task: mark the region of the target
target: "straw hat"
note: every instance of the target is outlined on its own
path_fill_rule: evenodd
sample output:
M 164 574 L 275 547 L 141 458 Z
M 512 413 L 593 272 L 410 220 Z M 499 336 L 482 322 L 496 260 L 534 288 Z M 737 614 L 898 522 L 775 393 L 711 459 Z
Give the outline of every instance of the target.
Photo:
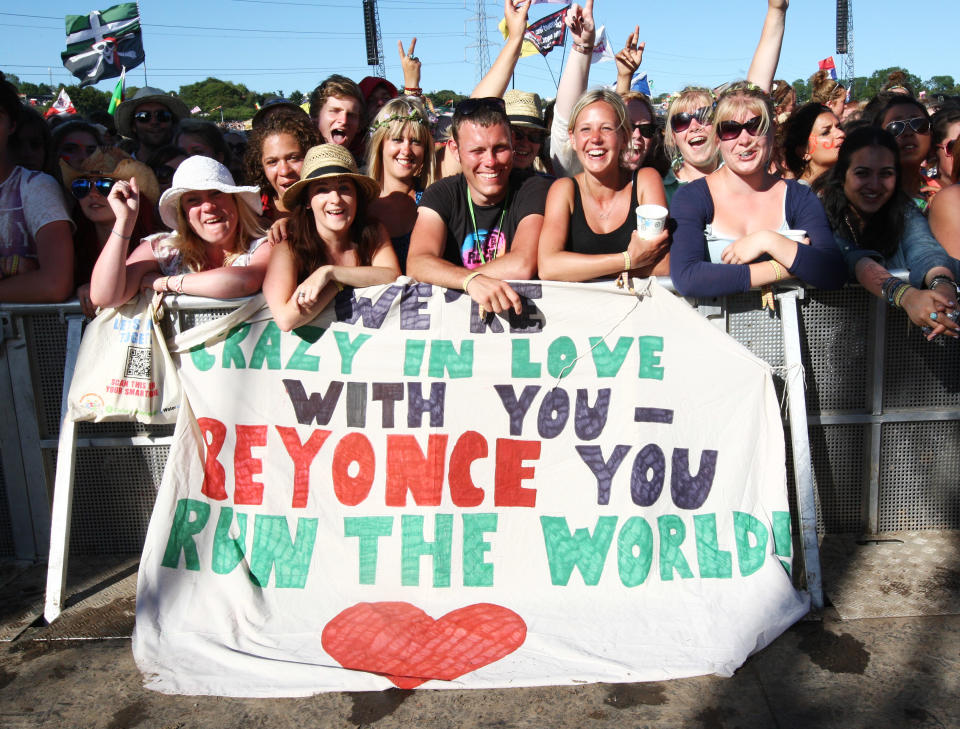
M 154 173 L 150 167 L 131 158 L 128 154 L 117 148 L 101 148 L 83 162 L 78 170 L 62 159 L 60 162 L 61 172 L 65 187 L 69 189 L 73 181 L 78 178 L 95 176 L 123 180 L 136 179 L 139 191 L 155 204 L 160 195 L 159 184 Z
M 192 116 L 185 103 L 178 98 L 170 95 L 158 88 L 145 86 L 139 89 L 132 98 L 121 103 L 116 110 L 116 123 L 118 132 L 126 137 L 134 138 L 133 123 L 133 116 L 137 108 L 143 103 L 154 102 L 164 105 L 174 117 L 173 121 L 174 125 L 181 119 Z
M 358 191 L 364 195 L 368 202 L 380 196 L 380 186 L 373 178 L 359 173 L 352 154 L 343 146 L 329 143 L 313 147 L 308 150 L 302 166 L 300 180 L 285 191 L 282 199 L 284 205 L 288 210 L 299 203 L 299 199 L 310 183 L 320 179 L 335 177 L 348 177 L 357 185 Z
M 504 94 L 506 113 L 511 125 L 546 130 L 541 98 L 538 94 L 511 89 Z
M 197 155 L 189 157 L 180 164 L 173 176 L 171 188 L 164 192 L 160 199 L 159 208 L 161 219 L 170 229 L 176 229 L 180 196 L 189 191 L 215 190 L 235 195 L 257 215 L 262 214 L 262 204 L 259 188 L 254 186 L 236 186 L 229 170 L 222 164 L 211 158 Z

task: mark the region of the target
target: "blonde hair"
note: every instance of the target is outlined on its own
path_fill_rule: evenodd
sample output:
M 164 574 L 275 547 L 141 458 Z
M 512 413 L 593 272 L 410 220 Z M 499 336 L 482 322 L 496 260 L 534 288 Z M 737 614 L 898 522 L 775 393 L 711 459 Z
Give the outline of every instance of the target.
M 573 133 L 579 116 L 586 107 L 594 103 L 602 101 L 609 105 L 617 117 L 618 121 L 618 130 L 622 137 L 623 148 L 620 163 L 623 167 L 626 155 L 633 151 L 632 131 L 626 106 L 622 98 L 614 92 L 604 88 L 596 88 L 584 92 L 573 107 L 568 124 L 568 133 Z
M 424 190 L 437 179 L 437 174 L 433 142 L 426 112 L 420 102 L 410 97 L 405 96 L 392 99 L 385 104 L 378 113 L 373 123 L 373 133 L 368 144 L 366 161 L 367 173 L 383 187 L 384 178 L 382 153 L 385 141 L 389 138 L 396 138 L 408 131 L 424 146 L 424 157 L 421 169 L 416 176 L 418 189 Z
M 694 110 L 698 108 L 711 106 L 715 101 L 715 96 L 711 90 L 703 87 L 687 87 L 681 91 L 679 96 L 672 101 L 665 120 L 664 143 L 670 158 L 674 160 L 681 158 L 676 139 L 671 123 L 674 116 L 680 113 Z M 707 134 L 708 143 L 714 146 L 713 159 L 717 158 L 719 152 L 716 147 L 714 135 Z
M 773 99 L 762 89 L 748 81 L 742 81 L 731 84 L 723 93 L 718 100 L 714 114 L 713 137 L 716 141 L 719 151 L 719 138 L 717 129 L 720 122 L 729 120 L 741 110 L 745 109 L 761 117 L 761 123 L 756 137 L 772 135 L 774 112 Z M 772 153 L 773 144 L 769 145 Z
M 199 237 L 190 225 L 182 206 L 178 200 L 177 209 L 177 228 L 171 242 L 181 253 L 184 266 L 191 272 L 206 271 L 206 257 L 205 250 L 207 243 Z M 238 221 L 233 246 L 224 258 L 223 267 L 229 266 L 240 256 L 249 252 L 252 242 L 264 236 L 266 232 L 261 226 L 256 215 L 239 196 L 233 195 L 238 211 Z

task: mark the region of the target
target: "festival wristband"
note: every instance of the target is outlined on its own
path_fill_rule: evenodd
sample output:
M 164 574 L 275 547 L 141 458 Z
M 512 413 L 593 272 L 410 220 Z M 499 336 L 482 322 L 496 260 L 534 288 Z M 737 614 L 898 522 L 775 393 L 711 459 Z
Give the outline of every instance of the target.
M 631 257 L 627 251 L 623 251 L 624 263 L 624 267 L 623 272 L 627 272 L 631 270 Z
M 783 269 L 781 265 L 775 260 L 770 260 L 770 263 L 774 270 L 775 276 L 775 281 L 780 281 L 783 277 Z
M 181 274 L 178 278 L 178 280 L 174 288 L 175 292 L 179 294 L 183 294 L 183 285 L 185 274 Z
M 578 52 L 589 56 L 592 52 L 594 47 L 592 44 L 583 44 L 575 42 L 572 45 L 573 49 Z
M 464 279 L 461 288 L 465 293 L 469 284 L 475 277 L 481 275 L 481 271 L 474 271 L 466 276 Z

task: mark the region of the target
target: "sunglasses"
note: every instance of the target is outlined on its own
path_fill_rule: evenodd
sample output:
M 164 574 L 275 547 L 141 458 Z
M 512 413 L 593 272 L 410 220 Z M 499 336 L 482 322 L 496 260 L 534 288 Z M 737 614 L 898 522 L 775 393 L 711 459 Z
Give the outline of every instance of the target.
M 738 138 L 742 131 L 746 131 L 750 137 L 756 136 L 762 123 L 762 117 L 756 116 L 743 123 L 728 121 L 719 122 L 717 126 L 717 132 L 720 140 L 725 141 L 733 140 Z
M 910 119 L 890 122 L 884 127 L 886 131 L 890 132 L 894 137 L 898 137 L 904 133 L 908 126 L 917 134 L 927 134 L 930 129 L 930 124 L 929 120 L 923 117 L 915 117 Z
M 94 188 L 101 196 L 106 197 L 114 185 L 116 180 L 109 178 L 102 177 L 98 178 L 77 178 L 71 184 L 71 192 L 77 200 L 84 199 Z
M 152 119 L 156 119 L 159 123 L 166 123 L 171 121 L 173 117 L 172 113 L 168 110 L 159 110 L 157 111 L 138 111 L 134 113 L 133 117 L 136 122 L 145 123 L 149 123 Z
M 521 129 L 517 127 L 512 126 L 511 131 L 515 139 L 519 141 L 527 140 L 533 144 L 542 144 L 544 140 L 544 133 L 537 131 Z
M 465 99 L 458 103 L 455 108 L 454 115 L 459 118 L 468 117 L 484 110 L 495 111 L 506 113 L 505 101 L 499 97 L 480 97 Z
M 943 149 L 944 153 L 948 156 L 952 156 L 951 154 L 951 150 L 953 146 L 957 141 L 957 139 L 953 139 L 951 140 L 946 140 L 942 143 L 937 146 Z
M 696 109 L 692 112 L 684 112 L 676 114 L 672 117 L 670 124 L 673 131 L 678 133 L 687 130 L 695 118 L 701 125 L 707 124 L 713 110 L 713 106 L 705 106 Z
M 636 123 L 631 125 L 633 130 L 639 131 L 642 136 L 647 139 L 653 138 L 656 131 L 656 125 L 653 123 Z

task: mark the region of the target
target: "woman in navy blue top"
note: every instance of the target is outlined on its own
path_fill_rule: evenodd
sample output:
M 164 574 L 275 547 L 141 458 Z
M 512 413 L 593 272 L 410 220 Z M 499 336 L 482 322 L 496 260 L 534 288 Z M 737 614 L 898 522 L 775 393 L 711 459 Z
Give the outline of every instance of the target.
M 718 100 L 713 131 L 724 164 L 716 171 L 679 189 L 672 200 L 671 213 L 677 224 L 670 255 L 670 273 L 677 291 L 686 296 L 718 296 L 740 292 L 793 277 L 821 288 L 840 288 L 846 280 L 845 267 L 823 209 L 814 192 L 792 180 L 783 180 L 768 171 L 773 150 L 772 101 L 766 93 L 747 81 L 730 86 Z M 792 231 L 804 230 L 802 238 Z

